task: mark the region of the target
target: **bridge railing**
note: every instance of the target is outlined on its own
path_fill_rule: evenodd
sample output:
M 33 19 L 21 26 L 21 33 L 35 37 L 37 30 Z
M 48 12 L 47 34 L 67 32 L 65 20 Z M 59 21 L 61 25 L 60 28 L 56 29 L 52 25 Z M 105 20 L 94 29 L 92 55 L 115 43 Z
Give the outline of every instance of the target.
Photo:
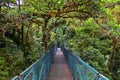
M 110 80 L 101 74 L 87 63 L 82 60 L 79 56 L 75 55 L 68 51 L 63 47 L 62 46 L 62 50 L 68 63 L 68 65 L 71 71 L 74 78 L 74 80 Z
M 47 77 L 50 69 L 51 63 L 53 59 L 54 53 L 55 55 L 56 48 L 56 47 L 48 53 L 43 55 L 40 59 L 35 62 L 29 67 L 19 75 L 14 77 L 12 80 L 46 80 Z

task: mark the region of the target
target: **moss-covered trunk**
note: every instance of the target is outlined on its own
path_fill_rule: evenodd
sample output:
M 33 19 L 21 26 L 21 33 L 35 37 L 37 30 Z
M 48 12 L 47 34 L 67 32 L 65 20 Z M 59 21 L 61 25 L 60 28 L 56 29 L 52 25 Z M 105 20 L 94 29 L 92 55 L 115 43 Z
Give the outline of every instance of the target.
M 120 52 L 119 48 L 120 50 L 119 43 L 120 42 L 113 42 L 113 46 L 112 53 L 110 57 L 109 64 L 109 70 L 112 74 L 113 78 L 112 76 L 113 80 L 118 80 L 120 77 L 117 76 L 119 76 L 120 62 Z

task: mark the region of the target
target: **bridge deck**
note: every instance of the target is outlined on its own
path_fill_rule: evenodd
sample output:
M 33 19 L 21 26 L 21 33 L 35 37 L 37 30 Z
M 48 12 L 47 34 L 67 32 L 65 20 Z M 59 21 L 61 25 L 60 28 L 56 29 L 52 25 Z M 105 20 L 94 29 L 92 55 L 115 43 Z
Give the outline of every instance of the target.
M 54 58 L 53 63 L 52 63 L 50 72 L 47 78 L 47 80 L 73 80 L 73 79 L 70 69 L 68 67 L 67 63 L 63 54 L 60 48 L 58 48 Z

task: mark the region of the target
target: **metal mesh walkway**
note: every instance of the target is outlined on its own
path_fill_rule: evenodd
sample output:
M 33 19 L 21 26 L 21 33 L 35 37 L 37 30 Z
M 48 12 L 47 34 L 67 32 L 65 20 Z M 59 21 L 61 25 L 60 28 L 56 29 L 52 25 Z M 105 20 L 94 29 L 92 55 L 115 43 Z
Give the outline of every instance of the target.
M 68 67 L 67 63 L 63 54 L 63 53 L 60 48 L 57 48 L 57 51 L 54 58 L 53 63 L 52 63 L 50 72 L 48 76 L 47 80 L 73 80 L 73 78 L 69 68 Z

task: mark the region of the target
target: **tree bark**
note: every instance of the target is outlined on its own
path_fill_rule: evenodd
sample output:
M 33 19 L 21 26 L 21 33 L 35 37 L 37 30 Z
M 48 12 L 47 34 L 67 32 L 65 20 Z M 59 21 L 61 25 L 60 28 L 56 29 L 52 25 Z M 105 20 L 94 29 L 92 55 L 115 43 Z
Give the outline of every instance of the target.
M 47 39 L 46 28 L 45 30 L 43 27 L 43 37 L 44 47 L 46 51 L 48 46 Z
M 114 43 L 113 46 L 112 54 L 111 54 L 109 62 L 109 69 L 112 73 L 113 70 L 113 66 L 115 61 L 116 50 L 115 45 L 116 47 L 116 43 Z
M 23 46 L 24 44 L 24 25 L 22 23 L 21 30 L 21 35 L 22 37 L 21 38 L 21 42 Z
M 47 25 L 49 21 L 50 17 L 44 19 L 45 25 L 42 30 L 43 35 L 43 39 L 42 39 L 44 44 L 45 52 L 48 48 L 48 42 L 49 32 L 47 26 Z
M 21 10 L 20 1 L 21 0 L 18 0 L 18 10 L 20 11 Z

